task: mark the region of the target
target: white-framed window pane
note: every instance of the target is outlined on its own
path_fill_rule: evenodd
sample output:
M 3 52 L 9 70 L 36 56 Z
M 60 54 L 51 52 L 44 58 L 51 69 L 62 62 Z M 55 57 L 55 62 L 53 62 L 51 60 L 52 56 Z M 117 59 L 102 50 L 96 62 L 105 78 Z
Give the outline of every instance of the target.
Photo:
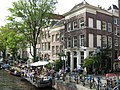
M 77 47 L 77 36 L 74 36 L 73 39 L 73 47 Z
M 52 42 L 55 42 L 55 35 L 52 35 Z
M 94 41 L 93 36 L 93 34 L 89 34 L 89 47 L 91 47 L 92 49 Z
M 80 46 L 84 46 L 84 35 L 80 35 Z
M 79 21 L 79 28 L 83 28 L 84 26 L 84 18 L 80 18 Z
M 108 45 L 111 49 L 112 47 L 112 37 L 108 37 Z
M 115 27 L 115 32 L 114 30 L 115 34 L 115 35 L 119 35 L 119 27 Z
M 59 34 L 56 34 L 56 41 L 59 41 Z
M 52 46 L 52 55 L 56 54 L 55 53 L 55 48 L 56 47 Z
M 106 30 L 107 29 L 106 26 L 106 22 L 104 21 L 102 21 L 102 30 Z
M 67 31 L 70 31 L 71 29 L 71 23 L 68 23 L 67 26 Z
M 101 30 L 101 21 L 99 20 L 97 20 L 97 29 L 100 30 Z
M 81 64 L 83 64 L 84 60 L 84 51 L 82 51 L 80 52 L 81 58 Z
M 107 47 L 107 37 L 105 36 L 102 37 L 103 47 Z
M 114 24 L 119 25 L 119 18 L 114 18 Z
M 118 38 L 115 38 L 115 46 L 118 46 Z
M 71 47 L 71 38 L 69 36 L 67 39 L 67 46 L 68 48 Z
M 60 50 L 58 45 L 57 47 L 56 45 L 56 53 L 59 53 L 59 49 Z
M 101 47 L 101 35 L 97 35 L 97 47 Z
M 110 23 L 108 23 L 108 32 L 112 32 L 112 24 Z
M 73 30 L 77 28 L 77 20 L 73 22 Z
M 93 18 L 88 18 L 88 27 L 93 28 Z

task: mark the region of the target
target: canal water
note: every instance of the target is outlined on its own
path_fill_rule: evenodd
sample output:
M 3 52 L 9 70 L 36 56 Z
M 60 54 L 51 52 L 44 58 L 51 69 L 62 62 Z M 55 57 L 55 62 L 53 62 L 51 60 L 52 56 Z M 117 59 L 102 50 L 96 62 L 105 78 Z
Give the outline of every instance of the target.
M 11 75 L 6 71 L 2 70 L 0 70 L 0 90 L 54 90 L 56 89 L 48 88 L 39 88 L 39 89 L 29 83 L 30 82 L 25 81 L 21 81 L 20 78 L 21 77 L 18 77 Z

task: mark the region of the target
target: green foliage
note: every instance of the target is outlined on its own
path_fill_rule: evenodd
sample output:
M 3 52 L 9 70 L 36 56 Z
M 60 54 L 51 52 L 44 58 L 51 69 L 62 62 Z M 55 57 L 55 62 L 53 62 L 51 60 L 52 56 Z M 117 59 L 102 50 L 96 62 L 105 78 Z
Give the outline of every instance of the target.
M 98 67 L 98 66 L 101 62 L 101 57 L 96 55 L 94 56 L 88 57 L 84 60 L 83 67 L 85 67 L 90 68 L 94 63 L 94 67 Z
M 18 28 L 19 32 L 23 33 L 26 36 L 29 43 L 29 45 L 33 47 L 33 56 L 35 61 L 36 59 L 36 46 L 38 37 L 42 38 L 42 32 L 43 28 L 45 28 L 49 26 L 50 26 L 51 20 L 51 18 L 55 9 L 55 4 L 58 2 L 55 0 L 19 0 L 18 2 L 14 2 L 13 4 L 13 8 L 9 8 L 10 13 L 11 11 L 11 16 L 8 17 L 8 20 L 11 21 L 11 22 L 14 26 Z M 40 41 L 41 43 L 41 38 Z
M 56 60 L 55 63 L 55 70 L 58 71 L 60 70 L 58 69 L 61 69 L 63 64 L 62 61 L 63 60 Z
M 0 43 L 0 50 L 2 51 L 6 49 L 10 52 L 8 53 L 11 53 L 14 57 L 15 55 L 17 59 L 17 53 L 20 48 L 25 48 L 26 46 L 26 40 L 24 36 L 25 35 L 20 34 L 22 33 L 17 32 L 16 28 L 13 28 L 9 26 L 9 24 L 6 25 L 1 27 L 0 30 L 0 37 L 1 35 L 0 41 L 1 45 Z

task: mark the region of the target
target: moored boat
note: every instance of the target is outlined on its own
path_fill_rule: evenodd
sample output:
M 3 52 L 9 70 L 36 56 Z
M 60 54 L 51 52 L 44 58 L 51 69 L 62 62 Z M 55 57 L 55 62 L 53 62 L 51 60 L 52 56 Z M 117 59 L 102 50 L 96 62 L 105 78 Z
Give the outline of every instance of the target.
M 52 79 L 51 78 L 49 79 L 41 78 L 36 80 L 32 79 L 34 78 L 22 77 L 22 81 L 23 79 L 26 80 L 36 87 L 39 88 L 48 87 L 52 87 Z

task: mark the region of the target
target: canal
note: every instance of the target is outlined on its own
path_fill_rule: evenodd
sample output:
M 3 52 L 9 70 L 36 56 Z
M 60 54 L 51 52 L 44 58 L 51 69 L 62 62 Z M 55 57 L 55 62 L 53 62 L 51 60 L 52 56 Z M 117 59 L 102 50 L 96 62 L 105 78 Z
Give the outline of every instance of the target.
M 20 78 L 21 77 L 18 77 L 11 75 L 6 71 L 2 70 L 0 70 L 0 90 L 54 90 L 56 89 L 48 88 L 39 88 L 39 89 L 29 83 L 30 82 L 25 81 L 21 81 Z

